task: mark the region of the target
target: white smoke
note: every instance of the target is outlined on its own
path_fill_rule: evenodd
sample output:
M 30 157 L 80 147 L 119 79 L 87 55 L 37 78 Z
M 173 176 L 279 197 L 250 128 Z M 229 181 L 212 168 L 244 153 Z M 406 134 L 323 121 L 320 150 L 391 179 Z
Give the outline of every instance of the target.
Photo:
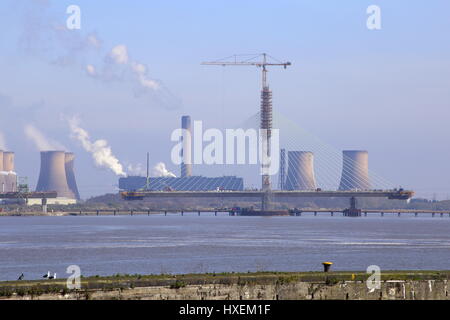
M 163 162 L 158 162 L 152 169 L 152 175 L 156 177 L 176 177 L 176 175 L 168 170 Z
M 72 137 L 78 140 L 81 144 L 84 149 L 91 154 L 94 160 L 95 164 L 99 167 L 104 167 L 108 168 L 113 171 L 116 175 L 123 176 L 127 175 L 123 170 L 123 166 L 119 161 L 113 154 L 111 148 L 106 140 L 102 139 L 97 140 L 93 142 L 90 140 L 89 133 L 85 130 L 79 126 L 77 119 L 73 118 L 69 120 L 70 129 L 72 133 Z
M 6 141 L 4 134 L 1 131 L 0 133 L 0 150 L 7 150 Z
M 128 54 L 128 48 L 124 45 L 116 45 L 111 51 L 109 55 L 110 58 L 117 64 L 127 64 L 129 59 Z
M 34 142 L 34 143 L 36 147 L 39 151 L 60 150 L 64 151 L 66 149 L 63 145 L 58 142 L 48 138 L 44 136 L 44 134 L 31 124 L 29 124 L 24 127 L 24 131 L 27 138 Z

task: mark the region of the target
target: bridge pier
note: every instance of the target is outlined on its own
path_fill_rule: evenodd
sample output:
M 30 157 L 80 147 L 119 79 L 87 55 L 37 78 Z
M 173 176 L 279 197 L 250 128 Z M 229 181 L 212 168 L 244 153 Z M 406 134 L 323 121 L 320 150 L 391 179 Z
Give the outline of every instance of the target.
M 215 211 L 215 216 L 217 216 L 217 211 Z
M 381 212 L 381 217 L 385 216 L 384 215 L 384 212 Z
M 364 212 L 364 216 L 367 216 L 367 212 Z
M 181 216 L 185 215 L 184 214 L 183 210 L 182 212 L 181 210 Z
M 198 211 L 198 216 L 200 216 L 200 211 Z
M 398 213 L 398 217 L 400 217 L 401 213 L 399 211 Z
M 164 211 L 164 215 L 167 216 L 167 211 Z
M 41 201 L 42 209 L 42 211 L 45 215 L 47 212 L 47 198 L 42 198 Z
M 354 217 L 358 217 L 361 216 L 361 209 L 357 209 L 356 206 L 356 199 L 355 197 L 351 197 L 350 200 L 350 208 L 344 209 L 343 214 L 344 212 L 344 216 Z
M 334 216 L 334 212 L 331 212 L 331 216 Z
M 432 217 L 436 216 L 435 215 L 434 211 L 432 214 Z
M 414 214 L 416 218 L 418 216 L 418 212 L 416 212 Z

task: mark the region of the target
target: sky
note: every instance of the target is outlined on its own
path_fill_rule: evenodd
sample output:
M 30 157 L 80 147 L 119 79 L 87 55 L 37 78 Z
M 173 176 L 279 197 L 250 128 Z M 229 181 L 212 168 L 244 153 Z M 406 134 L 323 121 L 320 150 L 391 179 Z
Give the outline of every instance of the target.
M 36 135 L 40 135 L 50 147 L 75 152 L 77 181 L 82 198 L 116 191 L 119 170 L 110 169 L 119 163 L 129 175 L 145 163 L 146 151 L 150 152 L 151 166 L 163 161 L 169 171 L 179 175 L 179 168 L 171 162 L 170 152 L 174 144 L 170 139 L 171 132 L 179 127 L 181 115 L 190 115 L 193 120 L 202 120 L 206 128 L 232 128 L 254 116 L 259 109 L 260 71 L 252 67 L 227 67 L 203 66 L 200 62 L 215 60 L 235 54 L 249 54 L 266 52 L 280 60 L 293 62 L 291 68 L 270 68 L 269 81 L 273 94 L 274 110 L 336 150 L 353 149 L 368 150 L 371 171 L 398 186 L 415 190 L 418 196 L 443 199 L 450 197 L 450 149 L 448 145 L 450 134 L 450 43 L 448 39 L 450 28 L 450 3 L 446 1 L 377 0 L 245 1 L 179 1 L 57 0 L 7 0 L 0 3 L 0 142 L 0 148 L 16 151 L 16 170 L 19 176 L 26 176 L 32 187 L 36 185 L 39 172 L 40 158 Z M 257 186 L 260 179 L 243 168 L 206 168 L 202 166 L 194 169 L 195 174 L 211 175 L 234 174 L 243 175 L 247 186 Z M 81 9 L 81 29 L 68 30 L 66 8 L 75 4 Z M 369 30 L 366 25 L 369 5 L 377 5 L 381 10 L 381 30 Z

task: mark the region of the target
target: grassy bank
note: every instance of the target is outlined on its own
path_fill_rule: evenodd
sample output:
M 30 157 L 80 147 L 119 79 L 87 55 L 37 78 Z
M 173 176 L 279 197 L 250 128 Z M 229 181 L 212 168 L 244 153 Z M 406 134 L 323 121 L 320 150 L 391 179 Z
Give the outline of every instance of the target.
M 332 285 L 344 281 L 366 281 L 369 275 L 362 271 L 326 272 L 266 272 L 244 273 L 209 273 L 203 274 L 163 275 L 128 275 L 120 274 L 103 277 L 97 276 L 81 278 L 81 292 L 85 292 L 87 299 L 90 292 L 100 290 L 105 292 L 114 290 L 161 286 L 177 289 L 192 285 L 209 285 L 213 284 L 230 285 L 261 285 L 270 284 L 281 285 L 295 282 L 320 283 Z M 0 282 L 0 297 L 7 298 L 14 295 L 21 296 L 38 296 L 44 294 L 66 294 L 71 292 L 66 286 L 66 279 L 51 280 L 11 281 Z M 396 280 L 448 280 L 450 276 L 450 271 L 382 271 L 381 281 Z

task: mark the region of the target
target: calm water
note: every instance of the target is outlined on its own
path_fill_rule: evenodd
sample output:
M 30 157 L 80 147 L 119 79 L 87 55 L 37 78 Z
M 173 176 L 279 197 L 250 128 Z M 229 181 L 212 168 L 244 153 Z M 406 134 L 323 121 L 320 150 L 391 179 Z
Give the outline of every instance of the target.
M 15 217 L 0 217 L 0 280 L 14 280 L 23 272 L 27 279 L 37 279 L 49 270 L 57 273 L 58 277 L 67 277 L 66 268 L 73 263 L 79 265 L 83 275 L 109 275 L 117 273 L 176 273 L 267 270 L 288 271 L 321 270 L 321 261 L 334 261 L 334 270 L 365 270 L 369 264 L 378 264 L 382 269 L 450 269 L 450 217 L 412 217 L 391 215 L 350 218 L 338 216 L 264 217 L 239 217 L 186 214 L 185 215 L 123 216 Z

